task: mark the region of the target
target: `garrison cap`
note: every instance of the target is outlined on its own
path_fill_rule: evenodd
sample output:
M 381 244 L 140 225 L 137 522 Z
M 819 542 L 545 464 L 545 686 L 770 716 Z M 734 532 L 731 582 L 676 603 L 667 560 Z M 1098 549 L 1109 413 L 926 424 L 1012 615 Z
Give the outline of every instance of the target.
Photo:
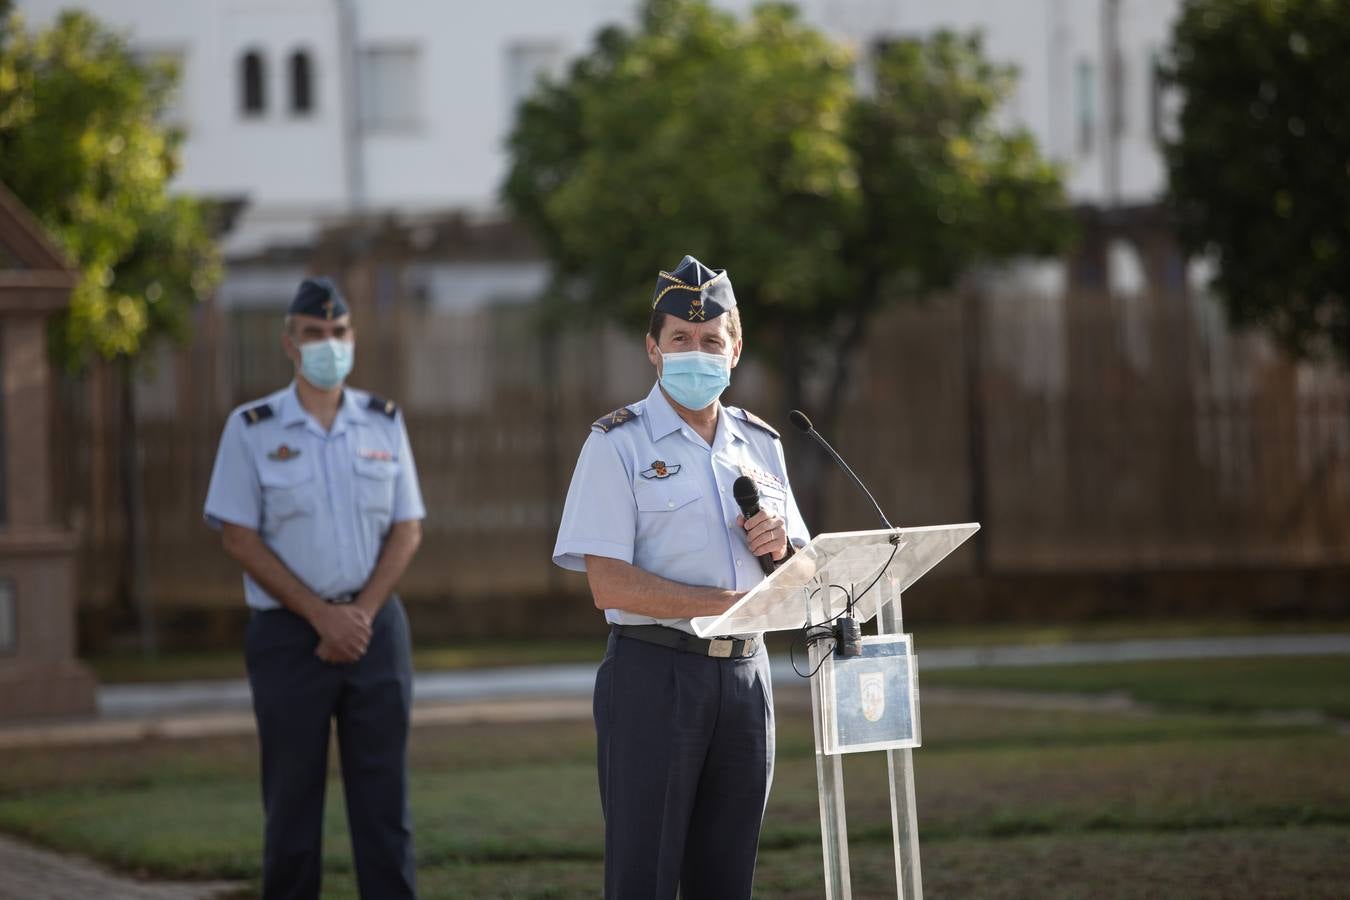
M 332 320 L 348 314 L 349 309 L 340 291 L 329 278 L 317 277 L 302 281 L 288 309 L 288 315 L 303 315 Z
M 736 302 L 730 281 L 725 270 L 711 270 L 690 255 L 685 255 L 673 272 L 661 271 L 658 276 L 652 308 L 691 322 L 709 321 L 735 308 Z

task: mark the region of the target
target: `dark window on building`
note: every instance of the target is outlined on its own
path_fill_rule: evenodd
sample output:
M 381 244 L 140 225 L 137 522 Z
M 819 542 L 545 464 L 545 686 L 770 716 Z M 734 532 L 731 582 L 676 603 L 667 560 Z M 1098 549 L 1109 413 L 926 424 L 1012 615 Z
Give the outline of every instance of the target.
M 259 116 L 265 112 L 266 102 L 265 64 L 261 53 L 255 50 L 247 52 L 241 60 L 242 113 L 247 116 Z
M 298 115 L 304 115 L 312 112 L 314 107 L 313 64 L 309 52 L 305 50 L 296 50 L 290 58 L 291 113 Z

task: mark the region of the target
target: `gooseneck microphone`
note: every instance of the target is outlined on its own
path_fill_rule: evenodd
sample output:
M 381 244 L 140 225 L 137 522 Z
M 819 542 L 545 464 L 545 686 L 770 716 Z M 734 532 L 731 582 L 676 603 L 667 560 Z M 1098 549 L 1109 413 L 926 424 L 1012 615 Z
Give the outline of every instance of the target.
M 843 459 L 831 446 L 814 428 L 809 418 L 799 410 L 791 410 L 789 414 L 789 419 L 793 425 L 801 431 L 807 433 L 821 446 L 867 497 L 874 507 L 882 522 L 887 530 L 894 530 L 894 526 L 890 522 L 873 496 L 864 483 L 853 471 Z
M 795 427 L 811 436 L 830 456 L 868 498 L 887 530 L 894 531 L 894 527 L 862 480 L 857 476 L 843 459 L 814 428 L 809 418 L 799 410 L 791 410 L 788 417 Z M 853 598 L 851 596 L 847 606 L 834 627 L 835 651 L 841 657 L 861 656 L 862 651 L 860 625 L 852 617 Z M 891 544 L 898 547 L 898 535 L 892 535 Z
M 746 521 L 760 512 L 760 497 L 757 485 L 751 477 L 742 475 L 733 482 L 733 495 Z M 765 574 L 772 574 L 775 570 L 776 566 L 771 554 L 764 554 L 757 557 L 760 563 L 761 568 Z

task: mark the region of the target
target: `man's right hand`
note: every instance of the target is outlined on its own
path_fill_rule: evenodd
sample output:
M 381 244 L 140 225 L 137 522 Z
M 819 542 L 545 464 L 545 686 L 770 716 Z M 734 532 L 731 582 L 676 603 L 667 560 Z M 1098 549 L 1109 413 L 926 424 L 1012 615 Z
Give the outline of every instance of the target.
M 332 663 L 348 663 L 358 661 L 364 654 L 371 638 L 371 619 L 365 610 L 353 604 L 325 604 L 316 610 L 310 621 L 320 637 L 319 645 L 315 652 L 320 659 Z

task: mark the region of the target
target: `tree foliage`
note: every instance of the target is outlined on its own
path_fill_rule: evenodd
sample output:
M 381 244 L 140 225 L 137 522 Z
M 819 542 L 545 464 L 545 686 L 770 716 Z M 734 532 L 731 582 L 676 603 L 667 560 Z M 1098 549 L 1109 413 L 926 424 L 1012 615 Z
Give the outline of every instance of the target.
M 177 167 L 181 135 L 159 121 L 178 77 L 169 65 L 138 63 L 121 39 L 81 12 L 67 12 L 47 31 L 32 34 L 15 15 L 0 25 L 0 178 L 38 217 L 82 274 L 69 308 L 56 324 L 53 349 L 60 360 L 73 368 L 94 358 L 130 360 L 158 336 L 183 337 L 193 308 L 219 277 L 219 258 L 209 232 L 209 209 L 200 201 L 168 193 L 167 186 Z
M 556 294 L 594 312 L 632 322 L 645 321 L 654 274 L 687 252 L 731 272 L 752 350 L 769 348 L 784 377 L 790 403 L 802 401 L 805 373 L 829 367 L 826 392 L 837 399 L 848 376 L 846 362 L 873 314 L 893 300 L 914 299 L 950 286 L 971 266 L 1020 254 L 1054 252 L 1067 239 L 1069 219 L 1059 171 L 1043 159 L 1025 130 L 999 126 L 995 114 L 1014 86 L 1015 73 L 984 58 L 979 39 L 946 33 L 889 43 L 870 59 L 867 79 L 849 49 L 801 21 L 789 5 L 762 5 L 741 20 L 700 0 L 655 0 L 646 4 L 634 29 L 609 28 L 561 80 L 545 84 L 521 106 L 509 143 L 511 166 L 502 191 L 508 204 L 531 227 L 557 268 Z
M 1235 324 L 1262 326 L 1297 356 L 1334 356 L 1350 364 L 1350 98 L 1350 13 L 1342 0 L 1188 0 L 1173 31 L 1168 75 L 1182 97 L 1177 138 L 1167 147 L 1171 201 L 1187 249 L 1213 258 L 1217 265 L 1212 285 Z

